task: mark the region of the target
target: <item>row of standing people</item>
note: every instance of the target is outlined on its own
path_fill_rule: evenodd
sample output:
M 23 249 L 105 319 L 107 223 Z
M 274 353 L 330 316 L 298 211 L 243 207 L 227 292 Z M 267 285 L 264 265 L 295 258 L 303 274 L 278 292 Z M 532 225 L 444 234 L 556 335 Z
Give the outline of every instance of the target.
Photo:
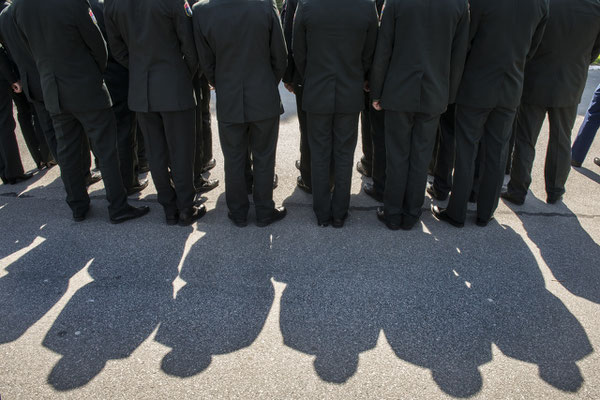
M 534 144 L 546 111 L 550 112 L 553 167 L 547 168 L 548 202 L 556 202 L 564 192 L 565 172 L 557 162 L 564 147 L 564 131 L 572 129 L 578 104 L 590 61 L 597 56 L 600 6 L 596 0 L 530 0 L 521 2 L 448 0 L 434 4 L 410 1 L 336 0 L 284 2 L 283 28 L 273 1 L 201 1 L 192 8 L 186 0 L 155 0 L 142 3 L 131 1 L 105 1 L 106 34 L 113 57 L 129 71 L 129 108 L 137 113 L 149 150 L 152 174 L 168 223 L 189 224 L 203 215 L 206 209 L 193 205 L 194 109 L 193 77 L 202 73 L 218 93 L 217 114 L 221 144 L 225 158 L 226 195 L 230 218 L 237 225 L 246 226 L 249 206 L 246 180 L 249 157 L 253 165 L 253 192 L 258 225 L 264 226 L 285 217 L 286 209 L 275 206 L 272 197 L 276 143 L 282 107 L 277 87 L 281 78 L 297 96 L 303 147 L 299 167 L 305 171 L 310 164 L 310 178 L 299 177 L 298 185 L 311 191 L 318 225 L 342 227 L 348 215 L 353 156 L 357 141 L 359 112 L 371 116 L 375 154 L 387 156 L 373 164 L 380 168 L 371 191 L 385 203 L 376 214 L 390 229 L 410 229 L 420 220 L 428 168 L 442 114 L 454 129 L 456 151 L 439 149 L 438 154 L 455 158 L 451 198 L 447 209 L 432 208 L 433 215 L 456 226 L 463 226 L 478 155 L 480 160 L 477 224 L 487 225 L 497 205 L 508 155 L 508 144 L 514 121 L 517 141 L 512 170 L 516 172 L 504 198 L 518 200 L 511 189 L 527 187 L 533 156 L 530 147 Z M 93 142 L 113 130 L 106 106 L 111 102 L 101 78 L 106 51 L 92 11 L 74 3 L 57 13 L 55 1 L 15 0 L 13 17 L 40 69 L 44 99 L 58 131 L 71 138 L 88 135 Z M 125 207 L 117 187 L 106 184 L 111 213 L 124 214 L 123 220 L 148 212 Z M 66 169 L 58 156 L 73 215 L 85 216 L 89 202 L 72 201 Z M 72 39 L 75 34 L 88 46 L 75 49 Z M 55 23 L 50 31 L 41 20 L 51 17 Z M 116 163 L 106 155 L 105 169 L 110 170 Z M 76 32 L 64 21 L 69 17 L 76 22 Z M 527 135 L 519 134 L 519 124 L 528 129 Z M 538 97 L 553 104 L 536 104 Z

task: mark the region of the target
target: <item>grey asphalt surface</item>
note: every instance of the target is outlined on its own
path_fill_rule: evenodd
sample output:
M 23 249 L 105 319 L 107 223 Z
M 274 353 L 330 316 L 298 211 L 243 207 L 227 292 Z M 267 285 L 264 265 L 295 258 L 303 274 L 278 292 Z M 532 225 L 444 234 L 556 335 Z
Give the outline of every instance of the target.
M 267 228 L 235 228 L 226 217 L 222 157 L 215 128 L 215 154 L 219 163 L 210 176 L 221 179 L 221 186 L 204 197 L 209 213 L 199 223 L 187 228 L 166 226 L 152 186 L 130 201 L 151 206 L 151 213 L 145 218 L 116 226 L 109 225 L 102 184 L 91 186 L 92 210 L 85 223 L 72 222 L 57 168 L 36 174 L 33 180 L 13 186 L 0 185 L 0 398 L 5 399 L 261 398 L 380 399 L 481 398 L 492 399 L 600 398 L 600 305 L 600 170 L 591 160 L 600 154 L 600 139 L 595 143 L 582 169 L 572 169 L 564 202 L 553 206 L 544 203 L 543 164 L 547 134 L 546 125 L 539 142 L 531 193 L 521 208 L 500 204 L 494 221 L 486 228 L 476 227 L 472 211 L 463 230 L 435 221 L 427 211 L 420 226 L 410 232 L 390 232 L 375 217 L 376 203 L 359 190 L 363 179 L 355 172 L 351 214 L 345 229 L 317 228 L 309 196 L 295 187 L 299 139 L 293 97 L 283 93 L 287 113 L 283 116 L 278 150 L 276 203 L 288 206 L 288 218 Z M 594 88 L 600 81 L 600 71 L 592 71 L 577 123 L 575 135 Z M 21 139 L 22 160 L 29 171 L 35 167 Z

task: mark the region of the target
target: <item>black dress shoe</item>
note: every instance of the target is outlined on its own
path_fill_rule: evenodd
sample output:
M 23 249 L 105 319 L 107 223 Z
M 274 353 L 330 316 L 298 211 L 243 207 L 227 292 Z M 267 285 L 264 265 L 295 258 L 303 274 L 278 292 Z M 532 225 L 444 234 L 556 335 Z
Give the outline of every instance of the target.
M 563 195 L 548 195 L 546 200 L 547 204 L 551 204 L 552 205 L 557 203 L 563 199 Z
M 439 201 L 445 201 L 448 197 L 448 193 L 443 193 L 437 190 L 433 184 L 428 183 L 427 186 L 426 192 L 433 198 Z
M 214 189 L 219 186 L 219 180 L 215 179 L 206 179 L 202 178 L 199 182 L 195 182 L 194 184 L 196 193 L 205 193 L 210 191 Z
M 178 224 L 181 226 L 188 226 L 192 224 L 196 221 L 201 218 L 205 215 L 207 211 L 205 205 L 199 206 L 194 206 L 184 210 L 180 212 L 179 216 L 179 220 Z
M 298 176 L 297 179 L 297 185 L 300 189 L 309 194 L 312 194 L 312 188 L 304 182 L 302 176 Z
M 595 165 L 600 166 L 600 159 L 599 157 L 595 157 L 593 161 Z
M 571 166 L 575 167 L 576 168 L 580 168 L 582 165 L 582 163 L 574 160 L 571 160 Z
M 378 207 L 376 212 L 378 220 L 382 222 L 386 225 L 388 229 L 395 231 L 400 230 L 401 226 L 392 222 L 388 221 L 385 215 L 385 212 L 384 207 Z
M 431 211 L 434 217 L 440 221 L 443 221 L 448 223 L 455 227 L 460 228 L 464 227 L 464 223 L 463 223 L 456 221 L 449 216 L 448 215 L 446 209 L 439 208 L 439 207 L 434 205 L 431 207 Z
M 364 176 L 369 178 L 372 177 L 371 173 L 364 165 L 362 161 L 358 161 L 356 167 L 357 171 Z
M 381 203 L 383 203 L 383 194 L 380 193 L 376 191 L 374 184 L 368 183 L 364 183 L 362 187 L 363 190 L 365 194 L 366 194 L 375 200 Z
M 88 212 L 89 211 L 89 207 L 88 207 L 81 211 L 73 211 L 73 220 L 76 222 L 81 222 L 85 220 Z
M 328 227 L 331 223 L 332 222 L 331 217 L 330 219 L 324 220 L 318 220 L 317 223 L 319 227 Z
M 285 207 L 281 206 L 282 207 L 277 207 L 273 209 L 271 214 L 268 218 L 258 219 L 255 224 L 259 227 L 265 227 L 284 218 L 287 214 L 287 211 Z
M 478 216 L 476 219 L 476 225 L 480 227 L 485 227 L 488 225 L 490 221 L 494 220 L 494 217 L 491 217 L 491 218 L 487 220 L 481 219 Z
M 213 169 L 216 165 L 216 161 L 214 158 L 210 160 L 203 166 L 202 170 L 202 174 L 203 173 L 207 172 Z
M 127 189 L 127 195 L 130 196 L 134 194 L 138 193 L 145 189 L 148 185 L 149 183 L 148 179 L 141 179 L 143 180 L 138 180 L 136 184 L 130 188 Z
M 166 220 L 166 224 L 170 226 L 177 225 L 179 221 L 179 212 L 177 211 L 173 213 L 167 213 L 165 214 Z
M 247 218 L 244 218 L 236 217 L 230 212 L 228 212 L 228 218 L 233 222 L 235 226 L 242 228 L 242 227 L 246 227 L 248 225 L 247 220 Z
M 25 181 L 32 178 L 34 174 L 29 173 L 25 173 L 15 177 L 9 178 L 4 178 L 3 181 L 4 183 L 8 183 L 12 185 L 14 185 L 20 182 Z
M 343 227 L 348 216 L 347 212 L 342 218 L 332 218 L 331 225 L 335 228 L 341 228 Z
M 300 172 L 301 168 L 301 162 L 300 160 L 296 160 L 295 162 L 295 166 Z
M 507 201 L 516 205 L 523 205 L 524 203 L 524 199 L 518 198 L 516 195 L 512 194 L 508 191 L 502 191 L 500 195 L 501 198 Z
M 101 173 L 95 172 L 91 172 L 90 174 L 85 177 L 85 183 L 87 187 L 88 187 L 98 182 L 103 179 L 102 178 Z
M 115 215 L 110 217 L 111 223 L 115 224 L 119 224 L 129 220 L 135 219 L 143 216 L 147 214 L 151 209 L 147 206 L 135 207 L 128 205 L 128 207 L 123 211 Z

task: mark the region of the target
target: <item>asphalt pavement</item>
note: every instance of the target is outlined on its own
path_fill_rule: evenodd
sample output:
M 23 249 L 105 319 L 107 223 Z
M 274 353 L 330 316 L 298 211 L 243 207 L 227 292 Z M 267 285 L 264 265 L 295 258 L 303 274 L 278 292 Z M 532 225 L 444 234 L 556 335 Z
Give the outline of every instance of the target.
M 149 216 L 120 225 L 110 225 L 102 183 L 91 186 L 92 209 L 86 222 L 73 223 L 57 168 L 36 173 L 33 179 L 17 185 L 0 185 L 0 399 L 218 399 L 222 398 L 415 399 L 447 398 L 522 399 L 600 398 L 600 268 L 600 169 L 591 160 L 600 154 L 600 138 L 596 142 L 582 168 L 571 171 L 564 202 L 552 206 L 545 203 L 543 168 L 548 129 L 546 124 L 539 140 L 531 190 L 523 206 L 509 206 L 501 201 L 494 221 L 486 228 L 476 227 L 472 207 L 463 230 L 438 222 L 425 210 L 422 221 L 412 232 L 390 232 L 375 218 L 377 203 L 359 190 L 364 179 L 354 172 L 350 216 L 344 229 L 318 228 L 311 206 L 311 197 L 295 187 L 299 140 L 294 98 L 282 89 L 286 112 L 282 117 L 276 168 L 280 180 L 274 199 L 288 208 L 288 218 L 264 229 L 254 226 L 252 210 L 249 227 L 240 230 L 228 220 L 224 193 L 223 164 L 214 117 L 215 154 L 218 164 L 209 176 L 222 180 L 220 187 L 202 197 L 209 211 L 199 223 L 187 228 L 167 226 L 152 185 L 130 201 L 152 207 Z M 600 71 L 593 70 L 589 80 L 574 135 L 600 77 Z M 27 170 L 35 167 L 18 132 L 22 158 Z M 433 203 L 427 196 L 424 209 Z M 360 141 L 355 159 L 360 158 Z

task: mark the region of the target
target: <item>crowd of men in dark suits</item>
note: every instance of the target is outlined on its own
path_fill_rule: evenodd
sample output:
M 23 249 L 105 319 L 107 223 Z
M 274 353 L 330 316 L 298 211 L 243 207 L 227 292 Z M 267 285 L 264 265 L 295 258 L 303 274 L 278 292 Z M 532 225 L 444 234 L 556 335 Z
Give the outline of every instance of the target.
M 411 229 L 420 219 L 426 191 L 440 201 L 450 196 L 447 208 L 432 207 L 433 216 L 456 227 L 464 226 L 468 202 L 477 202 L 476 225 L 487 226 L 501 198 L 522 205 L 529 188 L 536 141 L 547 113 L 551 124 L 545 171 L 547 202 L 553 204 L 562 198 L 571 163 L 570 140 L 589 65 L 600 54 L 600 0 L 285 0 L 280 14 L 273 0 L 15 0 L 0 13 L 0 40 L 6 52 L 0 64 L 5 92 L 23 92 L 35 109 L 43 135 L 38 134 L 39 168 L 57 160 L 75 221 L 84 220 L 89 210 L 90 146 L 104 180 L 111 222 L 118 223 L 145 215 L 150 208 L 129 206 L 126 195 L 141 191 L 148 183 L 138 178 L 136 138 L 143 139 L 151 173 L 168 224 L 189 225 L 203 216 L 207 209 L 195 202 L 195 193 L 213 189 L 219 183 L 201 176 L 213 166 L 209 108 L 210 85 L 216 89 L 218 130 L 225 163 L 226 200 L 231 221 L 240 228 L 248 224 L 249 194 L 253 195 L 257 226 L 266 226 L 285 217 L 287 210 L 273 202 L 275 158 L 282 107 L 278 86 L 280 82 L 296 96 L 301 140 L 298 187 L 312 194 L 318 226 L 342 227 L 348 215 L 352 172 L 360 118 L 364 153 L 356 169 L 374 180 L 362 189 L 382 204 L 376 215 L 390 230 Z M 29 177 L 22 170 L 10 171 L 7 159 L 18 157 L 15 141 L 0 140 L 0 176 L 10 184 Z M 7 96 L 0 118 L 3 130 L 14 132 L 11 101 Z M 506 191 L 501 192 L 506 169 L 512 175 Z M 435 176 L 432 185 L 427 185 L 428 169 Z

